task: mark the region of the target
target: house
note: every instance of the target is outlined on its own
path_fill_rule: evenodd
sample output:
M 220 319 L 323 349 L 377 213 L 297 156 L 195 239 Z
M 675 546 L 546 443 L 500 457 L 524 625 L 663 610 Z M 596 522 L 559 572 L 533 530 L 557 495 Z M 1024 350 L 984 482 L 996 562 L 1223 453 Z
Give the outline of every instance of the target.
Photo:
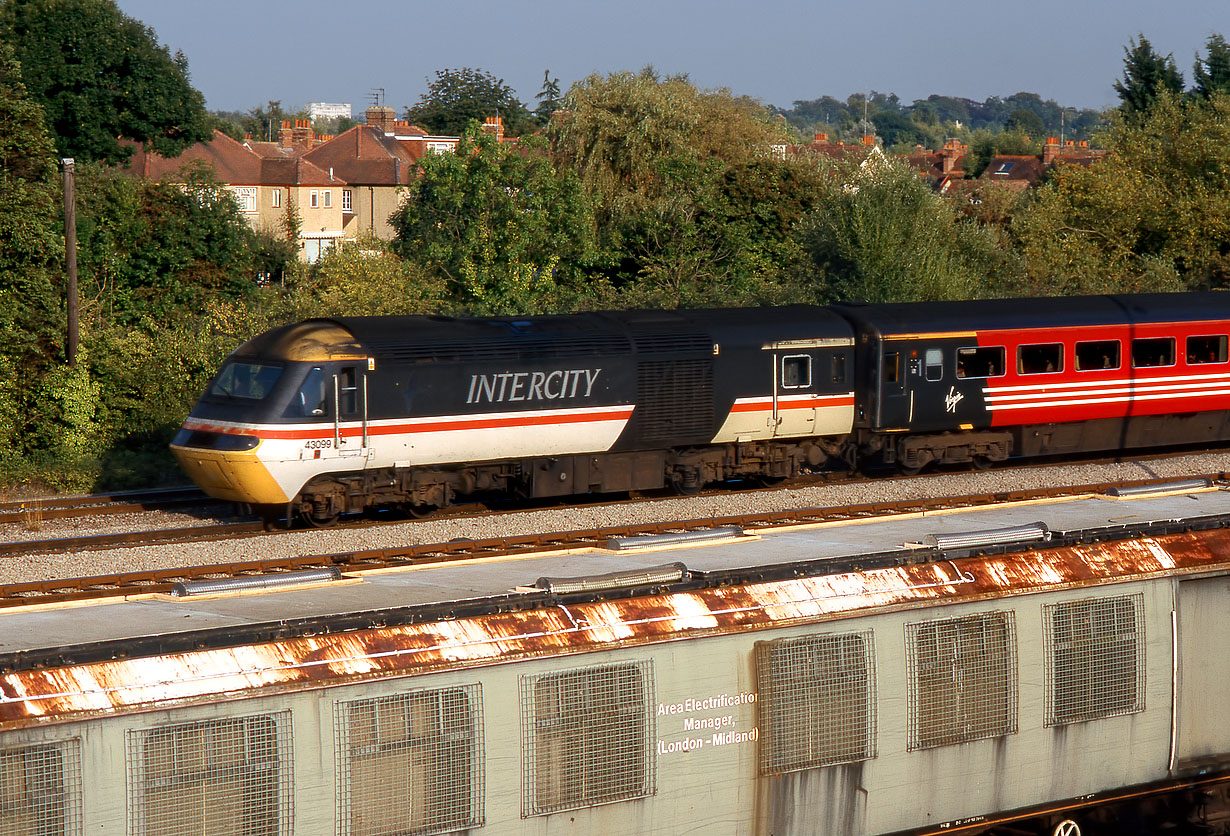
M 302 260 L 312 262 L 345 234 L 343 204 L 346 183 L 332 173 L 303 158 L 295 148 L 282 148 L 278 143 L 239 142 L 216 130 L 211 140 L 191 146 L 180 157 L 169 159 L 137 147 L 126 169 L 131 175 L 154 179 L 173 179 L 186 163 L 198 161 L 208 165 L 217 177 L 235 197 L 241 212 L 253 229 L 277 235 L 288 234 L 288 211 L 292 206 L 299 219 L 294 231 Z
M 430 135 L 408 122 L 396 119 L 393 108 L 376 106 L 366 110 L 364 123 L 319 144 L 313 145 L 303 152 L 304 158 L 323 169 L 334 173 L 348 184 L 344 196 L 345 236 L 353 239 L 365 233 L 388 241 L 396 232 L 388 219 L 400 208 L 406 187 L 412 182 L 418 162 L 427 154 L 454 151 L 460 137 Z M 502 124 L 498 116 L 488 119 L 488 126 L 502 140 Z

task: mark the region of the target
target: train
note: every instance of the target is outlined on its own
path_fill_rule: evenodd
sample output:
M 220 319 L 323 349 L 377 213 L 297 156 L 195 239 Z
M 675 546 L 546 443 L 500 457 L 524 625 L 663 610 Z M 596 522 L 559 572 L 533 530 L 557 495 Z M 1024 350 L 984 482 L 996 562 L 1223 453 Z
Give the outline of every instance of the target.
M 1230 293 L 1211 292 L 703 310 L 598 312 L 532 317 L 459 318 L 436 316 L 320 318 L 274 328 L 244 343 L 229 356 L 170 444 L 185 473 L 210 496 L 251 506 L 265 516 L 328 526 L 340 516 L 388 505 L 419 514 L 477 493 L 494 492 L 536 498 L 673 488 L 683 494 L 730 479 L 777 480 L 810 471 L 890 467 L 913 473 L 932 465 L 989 466 L 1009 459 L 1220 441 L 1230 438 Z

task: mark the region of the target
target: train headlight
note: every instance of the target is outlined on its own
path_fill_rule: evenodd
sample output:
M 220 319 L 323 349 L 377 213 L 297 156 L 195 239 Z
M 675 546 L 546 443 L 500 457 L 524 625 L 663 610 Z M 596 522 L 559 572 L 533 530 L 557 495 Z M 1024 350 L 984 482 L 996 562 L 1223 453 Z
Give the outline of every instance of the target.
M 172 446 L 223 451 L 245 451 L 255 449 L 261 441 L 258 437 L 253 436 L 219 433 L 197 430 L 181 429 L 172 440 Z

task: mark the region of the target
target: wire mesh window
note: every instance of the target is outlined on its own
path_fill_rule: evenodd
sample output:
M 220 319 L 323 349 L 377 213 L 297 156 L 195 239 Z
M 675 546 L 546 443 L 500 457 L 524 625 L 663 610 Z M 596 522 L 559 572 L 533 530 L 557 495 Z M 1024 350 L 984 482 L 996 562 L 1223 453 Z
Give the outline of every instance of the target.
M 71 836 L 82 833 L 81 810 L 81 777 L 79 741 L 75 740 L 19 747 L 0 747 L 0 834 L 7 836 Z
M 1051 726 L 1143 711 L 1145 689 L 1143 597 L 1138 595 L 1080 600 L 1045 606 L 1043 615 L 1047 652 L 1046 725 Z
M 868 759 L 875 756 L 874 662 L 871 632 L 800 637 L 756 644 L 759 695 L 760 727 L 760 773 L 774 774 Z
M 523 730 L 523 817 L 652 795 L 655 790 L 654 759 L 653 671 L 650 661 L 600 666 L 521 678 L 521 706 Z
M 345 836 L 394 836 L 444 833 L 482 825 L 482 719 L 480 686 L 475 685 L 456 688 L 416 691 L 385 697 L 337 703 L 335 711 L 339 797 L 339 833 Z
M 127 745 L 130 834 L 137 836 L 287 836 L 293 831 L 291 800 L 293 777 L 289 711 L 275 714 L 219 719 L 128 732 Z
M 1014 733 L 1016 729 L 1016 653 L 1014 623 L 1010 613 L 999 612 L 906 625 L 907 656 L 909 668 L 909 749 L 913 750 L 960 743 Z

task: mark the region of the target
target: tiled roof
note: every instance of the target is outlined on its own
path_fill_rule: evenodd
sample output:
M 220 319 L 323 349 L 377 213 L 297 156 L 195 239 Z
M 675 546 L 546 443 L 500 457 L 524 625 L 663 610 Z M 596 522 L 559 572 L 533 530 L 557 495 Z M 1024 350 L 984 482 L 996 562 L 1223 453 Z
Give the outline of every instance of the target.
M 230 184 L 252 185 L 261 183 L 261 159 L 244 145 L 215 129 L 213 137 L 210 141 L 189 146 L 178 158 L 166 158 L 138 146 L 128 164 L 127 169 L 131 174 L 152 179 L 158 179 L 175 175 L 187 162 L 198 161 L 211 165 L 219 181 Z
M 417 138 L 425 135 L 421 130 L 410 126 L 399 126 L 399 136 L 389 135 L 374 126 L 363 125 L 354 127 L 330 140 L 319 145 L 304 154 L 305 159 L 326 170 L 332 169 L 335 175 L 354 185 L 408 185 L 411 181 L 416 163 L 425 153 L 423 142 Z M 407 139 L 400 139 L 403 130 Z
M 343 178 L 336 175 L 331 178 L 328 171 L 297 156 L 292 149 L 281 149 L 274 143 L 241 143 L 215 129 L 212 140 L 191 146 L 178 158 L 166 158 L 137 147 L 127 167 L 128 173 L 152 179 L 172 177 L 188 162 L 199 161 L 211 166 L 218 180 L 229 185 L 344 185 Z

